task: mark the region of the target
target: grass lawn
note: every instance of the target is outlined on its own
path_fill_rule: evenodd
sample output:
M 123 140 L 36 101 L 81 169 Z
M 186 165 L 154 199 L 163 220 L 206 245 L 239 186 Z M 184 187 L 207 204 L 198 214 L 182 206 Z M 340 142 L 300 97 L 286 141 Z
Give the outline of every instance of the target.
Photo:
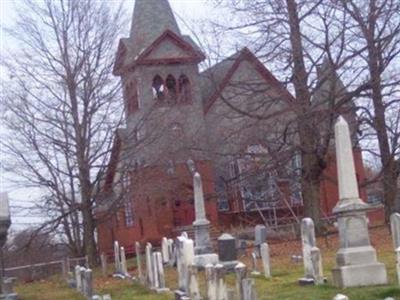
M 291 248 L 300 250 L 298 242 L 289 242 L 279 246 L 271 245 L 272 279 L 266 279 L 261 276 L 255 277 L 256 286 L 259 300 L 330 300 L 338 293 L 346 294 L 352 300 L 382 300 L 386 297 L 391 297 L 400 300 L 400 290 L 395 272 L 395 256 L 389 234 L 385 229 L 373 230 L 371 235 L 372 243 L 378 250 L 378 260 L 386 264 L 389 278 L 389 285 L 374 287 L 350 288 L 343 290 L 331 286 L 332 279 L 330 270 L 334 265 L 337 237 L 332 237 L 326 245 L 322 239 L 317 242 L 322 251 L 324 266 L 324 273 L 328 280 L 327 284 L 320 286 L 312 286 L 300 287 L 297 283 L 298 278 L 302 277 L 303 273 L 302 263 L 298 264 L 291 262 L 289 253 Z M 104 278 L 100 275 L 99 270 L 95 270 L 95 292 L 101 294 L 111 294 L 113 300 L 165 300 L 174 299 L 172 293 L 160 295 L 153 293 L 136 283 L 114 279 L 110 277 Z M 85 299 L 72 289 L 68 288 L 64 281 L 57 276 L 44 281 L 26 284 L 19 284 L 16 289 L 22 300 L 83 300 Z M 172 290 L 177 287 L 177 274 L 175 269 L 165 268 L 167 285 Z M 229 274 L 226 278 L 227 285 L 234 287 L 235 279 L 234 274 Z M 199 275 L 200 287 L 204 292 L 204 275 L 201 271 Z M 129 260 L 128 262 L 134 274 L 134 260 Z M 242 261 L 249 266 L 251 261 L 243 257 Z M 110 274 L 112 266 L 110 263 Z

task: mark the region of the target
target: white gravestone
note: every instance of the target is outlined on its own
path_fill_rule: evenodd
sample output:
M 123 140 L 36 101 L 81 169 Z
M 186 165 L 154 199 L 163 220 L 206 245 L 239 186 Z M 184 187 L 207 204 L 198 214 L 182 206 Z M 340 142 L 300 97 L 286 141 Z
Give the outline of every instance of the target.
M 79 291 L 83 290 L 82 289 L 82 281 L 80 269 L 81 267 L 78 265 L 76 265 L 75 268 L 75 272 L 76 288 Z
M 209 231 L 210 222 L 206 219 L 206 214 L 202 184 L 201 178 L 200 174 L 196 172 L 193 177 L 194 194 L 195 210 L 195 220 L 193 224 L 195 235 L 195 264 L 199 267 L 204 267 L 207 263 L 216 264 L 218 261 L 218 255 L 214 253 L 212 248 Z
M 396 256 L 396 267 L 398 282 L 400 285 L 400 214 L 398 213 L 393 213 L 390 218 L 391 227 L 391 231 L 392 235 L 394 248 Z
M 183 253 L 183 261 L 184 285 L 184 289 L 185 293 L 189 293 L 189 266 L 193 265 L 194 263 L 194 256 L 195 258 L 194 251 L 194 244 L 193 240 L 189 239 L 185 239 L 183 242 L 182 255 Z
M 85 282 L 86 282 L 85 286 L 84 295 L 89 299 L 91 299 L 93 294 L 93 279 L 92 270 L 90 269 L 86 269 L 84 274 Z
M 205 267 L 206 282 L 207 290 L 207 299 L 210 300 L 218 300 L 217 295 L 217 290 L 218 284 L 216 271 L 214 265 L 208 263 Z
M 120 263 L 120 271 L 124 276 L 128 276 L 130 274 L 128 274 L 126 258 L 125 251 L 124 247 L 120 247 L 120 256 L 121 260 Z
M 313 266 L 311 258 L 311 251 L 312 247 L 316 247 L 315 231 L 314 224 L 313 220 L 310 218 L 304 218 L 301 222 L 301 233 L 302 245 L 303 259 L 305 278 L 313 278 Z
M 215 267 L 217 282 L 217 299 L 220 300 L 229 300 L 227 297 L 227 289 L 224 278 L 225 276 L 225 270 L 223 265 L 221 264 L 217 264 Z
M 266 278 L 270 278 L 271 277 L 270 264 L 270 254 L 269 247 L 267 243 L 262 243 L 260 247 L 260 252 L 263 265 L 264 273 L 264 274 Z
M 80 267 L 80 276 L 82 284 L 81 287 L 80 292 L 84 294 L 85 294 L 85 292 L 87 288 L 87 281 L 85 279 L 85 274 L 86 268 L 84 267 Z
M 257 260 L 257 256 L 256 252 L 252 252 L 251 256 L 252 262 L 252 269 L 251 274 L 254 275 L 260 275 L 260 273 L 258 269 Z
M 170 258 L 169 257 L 168 241 L 166 237 L 164 237 L 162 238 L 161 247 L 163 263 L 165 264 L 169 263 Z
M 120 252 L 120 250 L 118 241 L 115 241 L 114 244 L 114 257 L 115 269 L 115 273 L 121 273 L 120 256 L 119 250 Z
M 197 277 L 197 266 L 195 265 L 190 265 L 188 266 L 189 280 L 189 295 L 190 299 L 195 300 L 200 300 L 202 299 L 200 293 Z
M 340 246 L 336 256 L 336 266 L 332 271 L 334 285 L 341 288 L 374 285 L 387 284 L 387 275 L 385 265 L 377 261 L 376 250 L 370 245 L 366 212 L 372 208 L 360 199 L 359 195 L 354 163 L 353 153 L 349 127 L 344 118 L 339 117 L 335 125 L 335 137 L 336 159 L 339 189 L 339 201 L 332 211 L 337 216 Z
M 174 266 L 176 263 L 176 254 L 174 246 L 174 241 L 172 239 L 168 239 L 168 251 L 169 261 L 168 263 L 170 267 Z
M 243 279 L 245 279 L 247 275 L 247 266 L 240 262 L 235 266 L 236 284 L 236 292 L 238 296 L 239 300 L 243 300 L 244 299 L 243 286 Z
M 105 253 L 101 253 L 101 255 L 100 257 L 101 263 L 102 274 L 105 278 L 107 275 L 107 257 Z
M 165 278 L 164 271 L 162 254 L 160 252 L 157 252 L 153 253 L 153 259 L 155 278 L 155 288 L 158 293 L 165 292 L 169 291 L 169 290 L 165 285 Z
M 324 283 L 323 268 L 321 253 L 319 248 L 317 247 L 312 247 L 310 252 L 312 264 L 313 266 L 313 274 L 314 282 L 317 286 Z
M 249 278 L 245 278 L 242 282 L 243 286 L 243 300 L 257 300 L 257 297 L 255 287 L 254 279 Z
M 141 258 L 141 249 L 140 244 L 139 242 L 135 242 L 135 245 L 136 261 L 138 273 L 138 277 L 139 281 L 143 283 L 144 282 L 144 278 L 143 274 Z
M 147 284 L 150 288 L 154 288 L 155 284 L 154 279 L 153 265 L 152 254 L 152 246 L 149 242 L 148 244 L 147 242 L 145 251 L 146 265 L 146 280 Z

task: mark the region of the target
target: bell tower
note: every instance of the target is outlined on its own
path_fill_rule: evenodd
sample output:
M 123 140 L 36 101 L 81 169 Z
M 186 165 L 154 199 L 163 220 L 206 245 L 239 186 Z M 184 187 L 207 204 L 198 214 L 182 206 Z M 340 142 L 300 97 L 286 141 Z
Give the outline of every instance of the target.
M 120 39 L 114 70 L 114 74 L 121 77 L 123 87 L 124 105 L 128 135 L 133 147 L 141 151 L 133 151 L 140 161 L 147 165 L 170 162 L 177 163 L 186 161 L 190 159 L 196 160 L 201 159 L 201 152 L 195 150 L 206 146 L 205 136 L 204 117 L 200 89 L 198 64 L 205 58 L 203 53 L 189 36 L 182 35 L 174 16 L 168 0 L 136 0 L 134 10 L 131 29 L 129 38 Z

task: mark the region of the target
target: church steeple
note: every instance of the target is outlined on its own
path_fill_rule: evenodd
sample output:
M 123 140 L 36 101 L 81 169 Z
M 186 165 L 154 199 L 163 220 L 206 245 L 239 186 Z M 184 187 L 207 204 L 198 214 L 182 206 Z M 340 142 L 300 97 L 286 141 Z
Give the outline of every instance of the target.
M 149 45 L 163 33 L 167 30 L 171 31 L 180 36 L 180 31 L 168 0 L 136 0 L 134 10 L 130 35 L 130 38 L 135 48 L 143 49 Z

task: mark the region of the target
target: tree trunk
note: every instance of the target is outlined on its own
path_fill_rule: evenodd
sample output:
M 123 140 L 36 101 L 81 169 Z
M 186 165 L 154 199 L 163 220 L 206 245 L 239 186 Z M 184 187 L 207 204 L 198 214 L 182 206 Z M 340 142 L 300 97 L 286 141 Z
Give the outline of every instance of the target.
M 297 3 L 293 0 L 287 0 L 287 5 L 290 28 L 290 38 L 292 55 L 294 68 L 293 75 L 293 82 L 296 94 L 297 107 L 296 111 L 298 123 L 298 128 L 300 144 L 302 156 L 302 176 L 301 180 L 302 186 L 302 192 L 304 207 L 304 215 L 313 219 L 318 233 L 320 228 L 320 181 L 322 171 L 320 166 L 318 157 L 316 151 L 317 141 L 313 131 L 313 124 L 311 108 L 311 97 L 308 86 L 308 77 L 304 62 L 303 49 L 300 28 L 300 21 L 298 16 Z
M 374 16 L 376 9 L 374 1 L 370 1 L 369 26 L 365 33 L 368 47 L 368 66 L 371 78 L 372 98 L 375 116 L 373 122 L 376 132 L 379 146 L 382 169 L 382 181 L 384 194 L 385 214 L 385 220 L 388 224 L 390 220 L 390 216 L 394 211 L 397 189 L 396 181 L 397 181 L 396 163 L 390 149 L 389 140 L 386 128 L 385 111 L 385 106 L 383 102 L 381 78 L 381 70 L 380 65 L 382 62 L 382 54 L 377 47 L 375 37 L 375 32 L 376 20 Z

